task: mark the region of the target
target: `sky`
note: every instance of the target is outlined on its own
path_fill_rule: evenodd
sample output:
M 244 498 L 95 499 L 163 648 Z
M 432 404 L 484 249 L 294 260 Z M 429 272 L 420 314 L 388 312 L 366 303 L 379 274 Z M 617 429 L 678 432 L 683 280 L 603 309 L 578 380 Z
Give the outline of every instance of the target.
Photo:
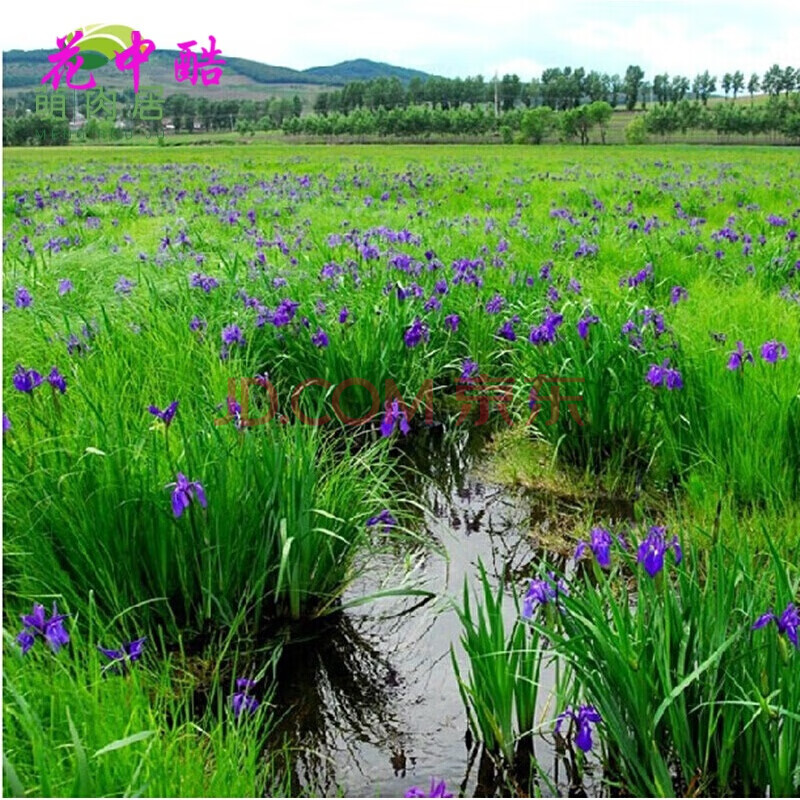
M 3 4 L 0 38 L 1 49 L 55 48 L 55 37 L 88 23 L 118 23 L 137 28 L 159 48 L 175 49 L 178 42 L 193 38 L 203 44 L 212 33 L 224 54 L 300 69 L 356 58 L 368 58 L 450 77 L 515 73 L 526 81 L 552 66 L 578 66 L 621 75 L 629 64 L 640 64 L 649 79 L 659 72 L 692 76 L 706 69 L 719 76 L 731 70 L 763 73 L 772 63 L 800 65 L 800 0 L 506 0 L 307 0 L 213 3 L 148 0 L 110 5 L 108 0 L 66 3 L 44 0 L 22 3 L 11 0 Z

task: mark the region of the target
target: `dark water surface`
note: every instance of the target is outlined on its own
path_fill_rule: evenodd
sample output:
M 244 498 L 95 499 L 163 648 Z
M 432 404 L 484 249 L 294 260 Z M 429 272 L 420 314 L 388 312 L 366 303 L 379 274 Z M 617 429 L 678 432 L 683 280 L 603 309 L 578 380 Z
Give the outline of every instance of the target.
M 419 554 L 413 568 L 420 586 L 438 595 L 429 601 L 415 597 L 382 599 L 344 611 L 311 638 L 288 645 L 281 659 L 276 703 L 287 712 L 280 729 L 292 744 L 291 767 L 295 786 L 330 796 L 342 791 L 346 796 L 403 796 L 411 785 L 428 786 L 432 776 L 445 780 L 451 792 L 474 796 L 508 795 L 511 788 L 496 777 L 491 763 L 467 734 L 467 718 L 451 662 L 451 644 L 463 666 L 465 659 L 459 643 L 461 626 L 449 598 L 461 599 L 465 578 L 473 588 L 478 586 L 478 564 L 481 560 L 495 583 L 501 579 L 525 589 L 524 577 L 534 575 L 544 554 L 538 538 L 550 539 L 547 531 L 582 511 L 560 501 L 496 485 L 481 477 L 481 441 L 462 439 L 447 446 L 427 436 L 413 454 L 415 467 L 425 476 L 419 486 L 419 501 L 427 507 L 424 527 L 442 551 Z M 534 743 L 536 757 L 560 795 L 581 792 L 570 785 L 567 762 L 556 756 L 549 723 Z M 389 556 L 349 591 L 349 597 L 357 597 L 401 579 L 405 566 Z M 539 698 L 543 722 L 552 719 L 559 710 L 546 706 L 554 681 L 554 670 L 543 665 Z M 567 557 L 547 552 L 548 563 L 565 566 Z M 514 620 L 513 602 L 508 603 L 509 624 Z M 541 794 L 553 794 L 546 784 L 538 784 Z M 620 509 L 596 509 L 599 516 Z M 530 785 L 516 791 L 531 791 Z

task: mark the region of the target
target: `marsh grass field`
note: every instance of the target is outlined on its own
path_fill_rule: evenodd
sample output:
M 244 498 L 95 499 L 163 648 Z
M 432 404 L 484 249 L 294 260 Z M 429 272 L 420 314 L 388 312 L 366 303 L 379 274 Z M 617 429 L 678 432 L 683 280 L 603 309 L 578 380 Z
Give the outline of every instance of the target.
M 302 146 L 271 143 L 248 146 L 5 149 L 3 205 L 4 793 L 16 796 L 260 796 L 322 791 L 291 774 L 305 744 L 281 733 L 295 709 L 280 702 L 282 651 L 357 606 L 363 614 L 387 599 L 434 603 L 459 621 L 451 656 L 464 707 L 458 723 L 501 776 L 494 791 L 521 795 L 575 792 L 589 770 L 595 790 L 606 794 L 796 796 L 800 791 L 800 163 L 796 149 L 757 147 Z M 419 567 L 433 554 L 447 561 L 447 545 L 426 527 L 426 471 L 404 452 L 432 431 L 446 443 L 474 428 L 492 440 L 493 480 L 515 489 L 573 495 L 589 505 L 550 554 L 523 524 L 508 534 L 532 540 L 525 574 L 497 575 L 479 562 L 454 594 L 419 580 Z M 432 768 L 407 784 L 443 779 L 456 795 L 462 776 Z M 581 398 L 569 405 L 549 399 L 559 379 Z M 596 498 L 623 500 L 631 513 L 612 518 Z M 542 752 L 568 765 L 566 783 L 554 780 Z M 492 385 L 509 386 L 502 415 Z M 474 396 L 492 398 L 486 420 Z

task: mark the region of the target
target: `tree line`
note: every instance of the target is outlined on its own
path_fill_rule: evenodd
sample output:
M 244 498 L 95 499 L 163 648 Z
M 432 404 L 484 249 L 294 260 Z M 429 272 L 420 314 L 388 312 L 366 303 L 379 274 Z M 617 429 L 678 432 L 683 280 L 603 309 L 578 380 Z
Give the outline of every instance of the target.
M 445 109 L 424 104 L 391 109 L 356 108 L 349 113 L 335 112 L 288 118 L 281 127 L 286 134 L 313 136 L 368 136 L 425 137 L 436 135 L 499 138 L 504 142 L 540 144 L 543 140 L 574 141 L 588 145 L 593 135 L 601 144 L 606 142 L 614 111 L 608 102 L 600 100 L 559 111 L 548 106 L 510 109 L 497 115 L 485 106 L 451 108 Z M 652 106 L 647 112 L 635 114 L 624 131 L 628 143 L 642 143 L 651 135 L 667 138 L 678 132 L 684 135 L 689 131 L 715 132 L 721 136 L 745 136 L 772 135 L 800 142 L 800 93 L 786 97 L 772 96 L 767 102 L 753 105 L 745 104 L 721 103 L 709 106 L 685 98 L 673 104 Z
M 425 80 L 415 76 L 405 87 L 397 78 L 380 78 L 369 81 L 353 81 L 339 90 L 319 93 L 314 103 L 314 111 L 322 116 L 337 112 L 347 114 L 358 108 L 391 110 L 424 104 L 438 106 L 445 110 L 458 109 L 463 106 L 494 105 L 500 110 L 509 111 L 519 106 L 527 107 L 547 106 L 554 110 L 565 110 L 603 100 L 613 108 L 622 106 L 632 111 L 639 102 L 646 108 L 648 102 L 665 105 L 692 98 L 706 106 L 710 97 L 718 91 L 717 77 L 706 71 L 690 77 L 660 73 L 647 82 L 644 71 L 637 65 L 630 65 L 623 75 L 587 71 L 582 67 L 548 68 L 537 78 L 525 83 L 514 73 L 488 82 L 483 76 L 451 79 L 433 76 Z M 760 92 L 773 97 L 800 89 L 800 68 L 784 67 L 775 64 L 761 76 L 754 72 L 748 78 L 739 70 L 723 75 L 718 85 L 726 98 L 732 94 L 733 99 L 746 90 L 752 97 Z

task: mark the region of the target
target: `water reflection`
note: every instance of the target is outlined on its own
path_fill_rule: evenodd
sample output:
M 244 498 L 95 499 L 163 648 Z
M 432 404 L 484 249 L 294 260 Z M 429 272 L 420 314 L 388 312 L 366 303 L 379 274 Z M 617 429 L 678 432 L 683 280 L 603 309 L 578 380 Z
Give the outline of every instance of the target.
M 279 664 L 276 704 L 286 712 L 279 731 L 292 747 L 289 766 L 293 789 L 331 796 L 340 792 L 352 796 L 402 796 L 411 785 L 427 786 L 434 776 L 468 796 L 578 794 L 585 791 L 570 751 L 557 748 L 548 735 L 520 741 L 515 771 L 505 771 L 471 738 L 451 661 L 451 646 L 464 667 L 459 645 L 461 629 L 449 598 L 460 597 L 465 583 L 476 585 L 479 561 L 483 563 L 492 579 L 520 587 L 544 565 L 565 569 L 574 546 L 575 525 L 629 516 L 629 508 L 611 503 L 596 503 L 588 509 L 573 499 L 516 490 L 486 482 L 478 470 L 486 438 L 434 429 L 408 447 L 405 454 L 414 468 L 407 474 L 411 489 L 426 507 L 425 530 L 436 550 L 424 553 L 416 571 L 421 586 L 438 595 L 431 603 L 416 598 L 386 598 L 341 612 L 306 636 L 294 634 Z M 351 589 L 349 598 L 372 592 L 397 570 L 397 554 L 374 561 Z M 556 677 L 543 666 L 539 696 L 547 720 L 555 714 L 545 707 Z M 509 623 L 513 618 L 513 603 L 508 603 Z

